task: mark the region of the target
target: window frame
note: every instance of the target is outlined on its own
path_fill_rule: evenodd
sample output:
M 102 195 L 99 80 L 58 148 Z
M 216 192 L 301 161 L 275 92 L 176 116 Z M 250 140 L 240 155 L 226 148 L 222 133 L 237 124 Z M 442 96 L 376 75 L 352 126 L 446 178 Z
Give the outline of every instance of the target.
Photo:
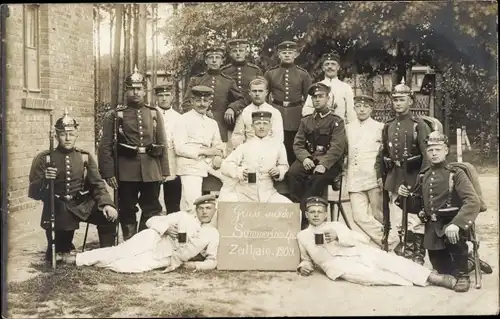
M 23 74 L 24 72 L 23 87 L 26 92 L 41 93 L 41 80 L 40 47 L 40 5 L 35 3 L 30 4 L 23 4 L 23 57 L 24 67 Z M 36 87 L 30 87 L 30 82 L 28 78 L 33 71 L 30 72 L 29 67 L 30 63 L 28 61 L 29 56 L 28 51 L 31 50 L 36 51 L 35 55 L 36 57 L 37 76 L 36 83 Z M 30 35 L 33 36 L 34 34 L 35 41 L 34 46 L 28 45 L 28 40 L 27 19 L 32 17 L 28 13 L 29 9 L 34 11 L 34 21 L 32 21 L 32 27 L 34 32 Z

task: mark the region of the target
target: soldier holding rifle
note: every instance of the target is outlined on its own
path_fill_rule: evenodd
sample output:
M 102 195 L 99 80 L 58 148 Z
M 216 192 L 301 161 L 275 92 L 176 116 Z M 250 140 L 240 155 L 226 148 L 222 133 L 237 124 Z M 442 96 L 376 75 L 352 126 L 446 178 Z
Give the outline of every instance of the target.
M 424 156 L 425 152 L 425 139 L 431 130 L 423 120 L 411 114 L 410 108 L 414 100 L 412 89 L 404 84 L 404 80 L 395 87 L 392 94 L 393 106 L 396 116 L 385 123 L 382 133 L 382 141 L 381 154 L 386 175 L 383 189 L 389 192 L 390 201 L 391 221 L 393 225 L 401 225 L 401 237 L 400 244 L 395 248 L 394 252 L 421 264 L 424 264 L 425 252 L 423 245 L 423 223 L 414 215 L 408 215 L 392 203 L 400 185 L 414 185 L 419 171 L 428 165 Z M 382 184 L 381 171 L 379 168 L 377 177 L 380 184 Z
M 157 109 L 146 104 L 144 100 L 146 79 L 135 67 L 134 72 L 126 77 L 125 84 L 127 94 L 127 106 L 118 106 L 105 115 L 103 125 L 103 134 L 99 149 L 99 166 L 102 176 L 111 187 L 119 190 L 119 217 L 124 239 L 125 241 L 137 232 L 137 221 L 136 214 L 139 210 L 135 205 L 139 204 L 142 212 L 139 224 L 139 231 L 146 228 L 146 222 L 150 217 L 160 214 L 162 207 L 159 200 L 160 185 L 168 179 L 169 173 L 168 159 L 165 151 L 166 139 L 163 120 Z M 117 162 L 113 158 L 113 154 L 117 154 Z M 118 136 L 115 141 L 114 136 Z
M 72 251 L 74 247 L 72 243 L 75 229 L 79 229 L 79 222 L 84 221 L 97 225 L 98 234 L 101 247 L 108 247 L 113 245 L 116 234 L 115 223 L 118 215 L 104 182 L 100 175 L 95 161 L 89 152 L 74 147 L 78 136 L 78 123 L 66 113 L 56 121 L 55 127 L 58 144 L 56 149 L 41 152 L 33 159 L 29 177 L 29 197 L 36 200 L 42 200 L 44 204 L 42 214 L 41 227 L 45 229 L 49 246 L 46 252 L 46 260 L 50 260 L 53 253 L 51 244 L 55 242 L 56 261 L 66 261 L 71 258 Z M 52 238 L 52 230 L 55 230 L 55 238 Z M 49 190 L 49 185 L 53 183 L 53 189 Z M 50 228 L 51 218 L 54 222 Z M 50 205 L 51 198 L 54 205 Z

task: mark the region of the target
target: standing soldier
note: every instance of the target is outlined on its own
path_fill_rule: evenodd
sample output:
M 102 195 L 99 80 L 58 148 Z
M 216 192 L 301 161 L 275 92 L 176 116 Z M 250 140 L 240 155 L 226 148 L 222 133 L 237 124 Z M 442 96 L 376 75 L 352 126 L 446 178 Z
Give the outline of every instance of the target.
M 170 174 L 167 156 L 164 151 L 166 141 L 164 124 L 158 110 L 144 102 L 146 79 L 135 67 L 134 72 L 126 77 L 125 81 L 127 105 L 117 107 L 106 114 L 103 123 L 103 134 L 99 149 L 99 166 L 102 176 L 111 187 L 119 189 L 119 217 L 124 239 L 125 241 L 137 232 L 137 222 L 136 215 L 138 211 L 137 204 L 141 207 L 141 216 L 139 224 L 139 231 L 145 229 L 147 219 L 162 212 L 162 207 L 159 200 L 160 184 L 165 181 Z M 118 153 L 118 163 L 114 162 L 113 154 L 115 145 Z M 118 129 L 115 133 L 115 119 Z M 118 176 L 114 173 L 117 167 Z
M 356 115 L 354 111 L 354 107 L 353 90 L 349 84 L 338 79 L 338 72 L 340 69 L 340 56 L 336 53 L 328 53 L 322 56 L 322 67 L 325 77 L 321 82 L 327 85 L 331 88 L 328 105 L 334 112 L 334 113 L 342 118 L 346 124 L 353 122 L 356 118 Z M 314 109 L 311 98 L 309 96 L 304 105 L 302 112 L 303 116 L 313 113 Z
M 168 83 L 157 85 L 154 88 L 158 105 L 163 118 L 167 144 L 166 150 L 168 159 L 169 169 L 169 173 L 170 175 L 163 184 L 164 201 L 167 214 L 168 214 L 180 211 L 181 188 L 181 184 L 180 177 L 176 176 L 176 160 L 173 141 L 174 127 L 179 120 L 181 115 L 171 107 L 173 98 L 172 93 L 173 87 L 173 83 L 169 82 Z
M 78 136 L 78 123 L 66 113 L 56 121 L 55 127 L 58 146 L 52 153 L 48 150 L 42 152 L 35 157 L 32 164 L 29 177 L 29 197 L 35 200 L 40 200 L 44 202 L 41 223 L 41 227 L 45 229 L 49 247 L 46 252 L 46 260 L 50 260 L 52 252 L 51 248 L 50 213 L 49 180 L 54 180 L 55 224 L 55 234 L 56 260 L 70 261 L 70 251 L 75 248 L 72 243 L 75 229 L 79 229 L 79 222 L 84 221 L 97 225 L 100 247 L 106 247 L 113 246 L 116 234 L 116 220 L 118 215 L 104 182 L 98 171 L 97 165 L 90 153 L 74 146 Z M 47 159 L 50 159 L 51 164 L 47 165 Z
M 420 118 L 413 116 L 410 111 L 410 107 L 413 103 L 414 96 L 411 88 L 405 85 L 404 78 L 401 83 L 395 86 L 392 95 L 393 107 L 397 115 L 385 123 L 382 133 L 382 148 L 386 177 L 384 189 L 390 192 L 391 202 L 390 208 L 392 220 L 401 226 L 402 212 L 398 206 L 393 204 L 400 185 L 405 184 L 411 186 L 415 185 L 418 172 L 428 166 L 428 161 L 425 156 L 425 139 L 431 131 L 429 126 Z M 425 251 L 423 247 L 424 229 L 422 222 L 414 215 L 408 215 L 407 234 L 407 241 L 403 256 L 421 264 L 424 264 Z M 401 242 L 395 249 L 395 253 L 401 254 L 403 248 Z M 380 185 L 382 180 L 377 175 Z
M 294 162 L 296 158 L 293 149 L 294 139 L 301 122 L 303 104 L 306 99 L 309 86 L 311 85 L 312 81 L 307 71 L 294 63 L 295 59 L 298 55 L 296 42 L 286 41 L 279 44 L 277 48 L 280 64 L 268 69 L 264 76 L 268 82 L 269 86 L 269 100 L 270 104 L 277 108 L 282 114 L 284 129 L 284 142 L 287 153 L 288 161 L 290 165 Z
M 234 39 L 227 42 L 227 45 L 229 49 L 229 55 L 231 59 L 231 63 L 222 67 L 221 71 L 230 77 L 235 81 L 238 88 L 242 93 L 246 100 L 250 103 L 249 90 L 249 84 L 251 80 L 257 76 L 261 76 L 264 74 L 258 66 L 247 61 L 248 49 L 248 43 L 247 39 Z
M 400 186 L 398 192 L 403 197 L 409 197 L 408 206 L 408 212 L 415 214 L 419 214 L 426 223 L 425 228 L 424 247 L 429 251 L 429 258 L 434 269 L 441 274 L 448 274 L 457 277 L 457 282 L 453 289 L 457 292 L 465 292 L 469 290 L 470 282 L 468 264 L 468 246 L 466 242 L 467 233 L 480 212 L 480 200 L 467 174 L 461 169 L 454 168 L 446 163 L 446 157 L 448 153 L 447 137 L 439 132 L 435 131 L 430 134 L 426 140 L 427 144 L 427 155 L 432 163 L 419 174 L 417 184 L 410 194 L 410 188 L 404 185 Z
M 343 158 L 346 147 L 346 138 L 343 120 L 329 109 L 327 104 L 330 88 L 326 85 L 322 83 L 316 83 L 311 85 L 308 91 L 312 98 L 315 109 L 314 113 L 303 118 L 300 123 L 299 130 L 296 135 L 293 147 L 297 159 L 291 166 L 288 172 L 288 182 L 293 202 L 300 202 L 301 212 L 306 212 L 306 198 L 313 196 L 322 196 L 327 185 L 337 177 L 342 171 Z M 304 213 L 302 216 L 302 230 L 307 226 L 307 219 Z
M 182 105 L 183 114 L 192 109 L 193 105 L 192 101 L 193 97 L 191 90 L 194 86 L 205 86 L 211 88 L 214 92 L 212 96 L 212 103 L 211 110 L 213 118 L 217 123 L 222 141 L 226 144 L 230 139 L 230 132 L 233 130 L 236 118 L 246 105 L 244 98 L 240 90 L 237 86 L 235 81 L 227 75 L 221 72 L 220 68 L 223 60 L 224 52 L 224 48 L 212 47 L 206 49 L 204 53 L 205 62 L 207 66 L 207 71 L 199 74 L 191 78 L 187 88 L 184 101 Z

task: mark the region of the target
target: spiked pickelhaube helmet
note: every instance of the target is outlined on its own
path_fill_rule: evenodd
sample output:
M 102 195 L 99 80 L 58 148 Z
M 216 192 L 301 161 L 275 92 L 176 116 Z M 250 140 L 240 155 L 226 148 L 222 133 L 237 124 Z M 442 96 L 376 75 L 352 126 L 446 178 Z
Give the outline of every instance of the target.
M 70 117 L 68 113 L 67 109 L 66 109 L 63 116 L 56 121 L 55 126 L 55 130 L 59 132 L 72 131 L 77 129 L 79 125 L 74 118 Z
M 139 73 L 138 69 L 136 64 L 134 67 L 134 72 L 126 77 L 124 83 L 126 88 L 141 87 L 145 87 L 146 85 L 146 79 L 143 74 Z
M 448 145 L 448 140 L 447 136 L 442 133 L 438 131 L 433 131 L 425 138 L 425 142 L 426 146 L 439 145 Z
M 411 88 L 405 84 L 405 80 L 404 77 L 403 77 L 400 83 L 395 86 L 392 92 L 392 96 L 393 98 L 396 97 L 408 96 L 412 98 L 413 98 L 413 94 L 414 94 Z

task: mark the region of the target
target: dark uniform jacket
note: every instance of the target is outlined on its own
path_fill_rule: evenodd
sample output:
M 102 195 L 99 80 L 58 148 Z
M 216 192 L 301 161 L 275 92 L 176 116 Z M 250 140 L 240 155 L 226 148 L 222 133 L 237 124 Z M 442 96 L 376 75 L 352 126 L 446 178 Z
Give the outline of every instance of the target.
M 107 112 L 103 121 L 103 135 L 98 150 L 98 154 L 99 166 L 102 177 L 107 179 L 115 176 L 115 166 L 113 154 L 114 144 L 114 120 L 118 113 L 119 130 L 118 135 L 118 142 L 135 147 L 147 147 L 155 144 L 164 146 L 162 155 L 154 157 L 147 153 L 136 154 L 134 157 L 124 156 L 120 150 L 118 156 L 119 181 L 144 182 L 153 182 L 160 181 L 162 176 L 169 176 L 169 171 L 168 158 L 166 150 L 167 145 L 163 121 L 156 109 L 147 105 L 143 105 L 139 107 L 125 106 L 120 106 L 116 109 Z
M 309 73 L 304 69 L 294 64 L 288 65 L 281 64 L 273 67 L 267 70 L 264 76 L 267 80 L 269 84 L 269 103 L 277 108 L 282 114 L 285 131 L 297 131 L 302 117 L 302 107 L 307 97 L 307 91 L 312 82 Z
M 215 91 L 211 108 L 213 118 L 218 124 L 219 129 L 222 141 L 227 143 L 228 139 L 228 131 L 234 129 L 234 124 L 229 126 L 224 119 L 224 115 L 228 108 L 234 109 L 235 117 L 240 114 L 244 107 L 248 104 L 241 92 L 237 87 L 233 79 L 219 70 L 209 70 L 191 78 L 187 88 L 182 106 L 183 114 L 192 109 L 192 104 L 191 100 L 192 96 L 191 91 L 192 87 L 200 85 L 210 87 Z
M 330 110 L 324 116 L 316 112 L 303 118 L 300 124 L 299 129 L 295 137 L 293 147 L 297 160 L 302 162 L 307 158 L 311 158 L 318 165 L 323 165 L 328 170 L 344 155 L 346 148 L 346 138 L 344 121 Z
M 222 72 L 232 78 L 235 82 L 239 90 L 240 90 L 247 100 L 250 100 L 249 93 L 249 84 L 251 80 L 257 76 L 262 76 L 264 72 L 256 65 L 245 61 L 241 63 L 236 62 L 223 66 L 221 69 Z
M 67 150 L 57 147 L 51 155 L 51 161 L 57 169 L 56 179 L 54 180 L 55 208 L 55 230 L 73 230 L 78 228 L 80 220 L 84 221 L 88 218 L 96 204 L 99 210 L 103 210 L 104 206 L 109 205 L 114 207 L 113 202 L 107 190 L 104 182 L 98 170 L 96 162 L 89 153 L 80 149 Z M 41 227 L 47 229 L 50 221 L 49 182 L 45 178 L 45 170 L 47 166 L 46 159 L 50 152 L 48 150 L 40 153 L 34 158 L 31 166 L 29 178 L 30 183 L 28 196 L 35 200 L 42 200 L 44 204 L 42 214 Z M 64 198 L 68 195 L 73 197 Z
M 445 249 L 444 239 L 447 237 L 443 234 L 445 229 L 451 222 L 465 231 L 473 224 L 480 211 L 480 201 L 472 183 L 462 169 L 451 167 L 444 162 L 439 164 L 429 167 L 421 172 L 418 176 L 417 182 L 415 186 L 415 190 L 407 200 L 408 213 L 417 213 L 423 209 L 427 220 L 425 227 L 424 244 L 424 248 L 432 250 Z M 450 183 L 450 174 L 452 174 L 452 182 Z M 450 193 L 450 185 L 452 188 Z
M 384 162 L 386 163 L 384 168 L 387 173 L 384 189 L 396 193 L 400 185 L 405 182 L 409 185 L 415 185 L 417 175 L 423 169 L 429 166 L 426 154 L 426 148 L 425 139 L 431 131 L 427 124 L 421 119 L 409 113 L 404 115 L 390 119 L 385 124 L 383 130 L 383 138 L 381 151 L 383 152 Z M 405 131 L 406 133 L 407 161 L 407 171 L 405 172 L 403 167 L 403 163 L 405 144 Z M 376 165 L 377 173 L 377 177 L 381 178 L 380 161 L 377 161 Z

